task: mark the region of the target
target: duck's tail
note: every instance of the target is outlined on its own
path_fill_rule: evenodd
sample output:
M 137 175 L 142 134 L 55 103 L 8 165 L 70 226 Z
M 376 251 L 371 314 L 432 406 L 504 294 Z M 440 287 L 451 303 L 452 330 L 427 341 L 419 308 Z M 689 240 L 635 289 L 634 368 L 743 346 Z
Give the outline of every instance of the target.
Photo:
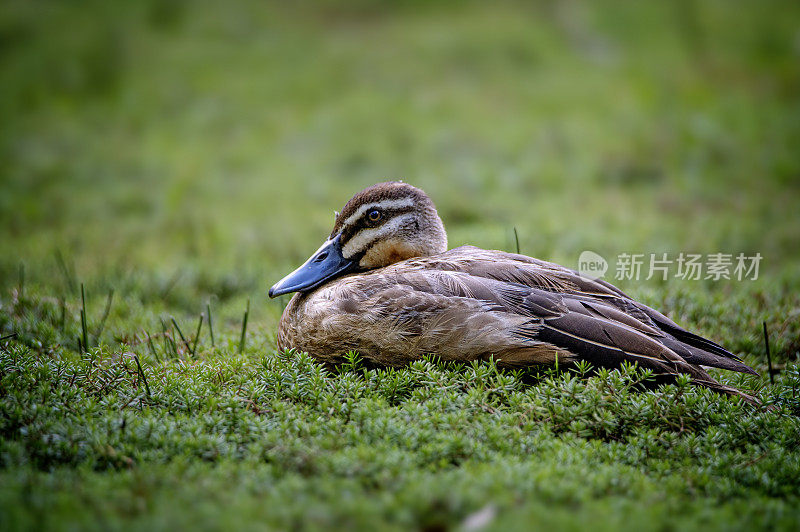
M 642 309 L 668 337 L 660 339 L 663 344 L 674 351 L 690 364 L 714 367 L 758 376 L 759 374 L 752 368 L 745 364 L 738 356 L 716 343 L 681 327 L 659 312 L 641 304 Z
M 734 387 L 722 384 L 711 377 L 707 375 L 707 378 L 693 378 L 691 382 L 696 385 L 702 386 L 710 389 L 718 393 L 742 398 L 746 402 L 754 406 L 761 406 L 762 402 L 756 397 L 746 393 Z M 709 375 L 706 372 L 700 368 L 695 368 L 698 370 Z

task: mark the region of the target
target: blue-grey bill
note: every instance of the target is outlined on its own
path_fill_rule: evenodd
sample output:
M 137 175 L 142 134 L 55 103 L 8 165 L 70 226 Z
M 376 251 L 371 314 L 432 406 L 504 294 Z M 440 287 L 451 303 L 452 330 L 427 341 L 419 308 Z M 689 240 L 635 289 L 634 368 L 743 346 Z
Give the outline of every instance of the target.
M 358 262 L 343 258 L 339 235 L 331 239 L 326 241 L 305 263 L 271 287 L 268 294 L 270 298 L 293 292 L 303 292 L 312 290 L 329 280 L 352 270 Z

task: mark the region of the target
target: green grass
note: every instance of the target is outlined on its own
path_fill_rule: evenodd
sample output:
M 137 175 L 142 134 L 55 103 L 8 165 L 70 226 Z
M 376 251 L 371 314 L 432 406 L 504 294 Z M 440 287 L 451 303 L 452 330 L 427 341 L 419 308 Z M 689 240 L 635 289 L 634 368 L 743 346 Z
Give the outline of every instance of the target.
M 0 364 L 0 529 L 341 528 L 449 529 L 484 510 L 491 529 L 796 529 L 800 521 L 800 275 L 800 65 L 797 2 L 553 3 L 385 3 L 363 0 L 342 6 L 328 0 L 297 8 L 246 1 L 225 9 L 210 2 L 5 2 L 0 9 L 0 337 Z M 330 230 L 333 212 L 361 187 L 388 178 L 402 178 L 430 192 L 448 229 L 451 243 L 514 250 L 516 227 L 521 252 L 574 267 L 585 248 L 611 259 L 621 253 L 762 253 L 758 281 L 619 280 L 619 288 L 740 354 L 762 377 L 713 373 L 726 383 L 755 391 L 773 409 L 760 409 L 680 383 L 646 391 L 638 383 L 647 376 L 633 368 L 599 374 L 499 372 L 491 364 L 457 367 L 426 359 L 402 370 L 365 370 L 355 358 L 338 372 L 329 373 L 301 353 L 277 353 L 274 333 L 287 298 L 266 299 L 267 287 L 304 260 Z M 776 383 L 769 382 L 761 322 L 769 328 Z M 212 312 L 214 346 L 206 318 L 196 338 L 198 319 Z

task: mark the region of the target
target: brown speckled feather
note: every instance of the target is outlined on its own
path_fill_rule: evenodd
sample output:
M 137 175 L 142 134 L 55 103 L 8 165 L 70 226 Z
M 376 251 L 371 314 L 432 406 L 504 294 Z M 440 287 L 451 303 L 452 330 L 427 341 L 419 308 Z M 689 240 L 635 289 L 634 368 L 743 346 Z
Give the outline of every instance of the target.
M 715 381 L 700 365 L 713 366 L 741 372 L 755 373 L 735 356 L 714 343 L 684 330 L 655 310 L 633 300 L 606 282 L 589 279 L 561 266 L 520 255 L 465 246 L 432 256 L 408 259 L 380 269 L 334 279 L 309 294 L 295 294 L 280 322 L 278 342 L 280 348 L 296 348 L 333 363 L 349 350 L 358 350 L 364 358 L 380 365 L 399 366 L 431 352 L 446 360 L 468 361 L 495 357 L 501 365 L 526 365 L 564 361 L 587 360 L 595 366 L 616 367 L 625 361 L 635 361 L 661 375 L 689 374 L 696 383 L 727 393 L 753 398 Z

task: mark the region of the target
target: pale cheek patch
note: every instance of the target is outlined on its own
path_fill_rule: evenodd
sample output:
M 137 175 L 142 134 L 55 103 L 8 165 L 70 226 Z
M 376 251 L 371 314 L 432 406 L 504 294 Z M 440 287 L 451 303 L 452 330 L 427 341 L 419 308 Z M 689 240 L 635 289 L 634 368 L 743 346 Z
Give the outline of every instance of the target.
M 412 215 L 407 214 L 398 217 L 380 227 L 364 229 L 357 233 L 347 242 L 343 246 L 342 250 L 344 258 L 351 258 L 365 251 L 375 242 L 382 239 L 386 239 L 395 234 L 404 222 L 412 218 Z

